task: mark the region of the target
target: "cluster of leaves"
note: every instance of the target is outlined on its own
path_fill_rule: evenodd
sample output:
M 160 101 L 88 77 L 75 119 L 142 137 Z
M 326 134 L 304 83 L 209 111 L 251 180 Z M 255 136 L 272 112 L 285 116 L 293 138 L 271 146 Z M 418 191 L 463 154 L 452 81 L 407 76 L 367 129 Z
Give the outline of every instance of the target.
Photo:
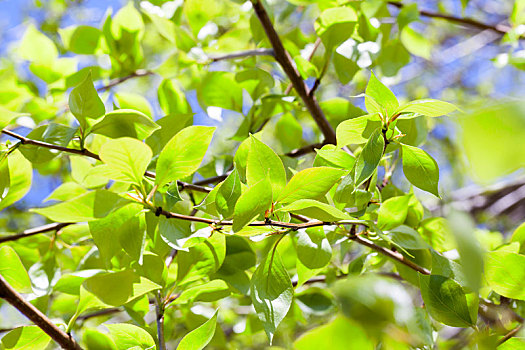
M 63 224 L 53 236 L 34 235 L 1 246 L 0 275 L 19 292 L 35 295 L 31 303 L 54 319 L 88 349 L 149 349 L 174 343 L 181 349 L 256 347 L 266 343 L 262 329 L 275 344 L 298 349 L 329 348 L 335 349 L 424 348 L 449 345 L 437 332 L 448 326 L 461 327 L 474 335 L 470 344 L 497 344 L 502 329 L 487 326 L 477 316 L 512 298 L 511 317 L 496 312 L 501 328 L 512 326 L 524 316 L 525 226 L 521 226 L 506 244 L 500 236 L 480 231 L 476 240 L 472 223 L 462 214 L 452 213 L 447 219 L 433 216 L 415 196 L 414 187 L 438 197 L 439 168 L 435 160 L 422 148 L 431 119 L 457 111 L 453 104 L 433 99 L 420 99 L 402 103 L 372 72 L 363 93 L 366 113 L 341 96 L 319 102 L 335 132 L 337 144 L 318 145 L 313 155 L 299 159 L 289 152 L 321 137 L 302 137 L 315 129 L 302 104 L 283 93 L 287 84 L 277 82 L 272 57 L 249 57 L 222 70 L 207 69 L 210 62 L 202 54 L 269 46 L 263 28 L 251 11 L 240 11 L 236 2 L 191 0 L 174 10 L 167 19 L 152 12 L 138 11 L 131 2 L 114 15 L 108 12 L 101 29 L 82 25 L 60 29 L 61 47 L 31 25 L 17 48 L 19 57 L 30 62 L 29 71 L 46 84 L 47 98 L 39 97 L 38 89 L 18 78 L 12 66 L 1 71 L 0 126 L 12 138 L 0 144 L 0 209 L 17 210 L 12 206 L 31 189 L 33 171 L 61 176 L 61 183 L 45 200 L 52 204 L 31 209 L 28 215 Z M 408 25 L 419 17 L 416 5 L 406 6 L 399 12 L 397 33 L 387 24 L 373 25 L 378 17 L 390 15 L 385 1 L 342 3 L 327 0 L 307 9 L 316 13 L 315 33 L 304 35 L 296 28 L 281 36 L 302 78 L 331 79 L 345 85 L 363 71 L 357 63 L 366 52 L 378 72 L 391 77 L 415 55 L 428 56 L 425 38 Z M 194 125 L 194 115 L 184 92 L 192 90 L 203 108 L 233 111 L 241 120 L 233 130 Z M 38 326 L 21 326 L 2 337 L 3 348 L 45 348 L 52 339 Z M 143 95 L 127 92 L 105 93 L 128 79 L 155 75 L 163 76 L 156 95 L 162 118 Z M 108 70 L 95 65 L 77 71 L 78 56 L 110 59 Z M 308 61 L 299 51 L 318 35 L 322 52 Z M 364 50 L 346 50 L 349 41 L 382 45 L 375 58 Z M 283 18 L 311 1 L 289 0 L 280 14 Z M 192 183 L 195 179 L 222 175 L 212 189 Z M 401 169 L 408 183 L 403 189 L 390 181 Z M 15 133 L 29 119 L 35 126 L 24 138 Z M 106 322 L 116 311 L 128 315 L 119 322 Z M 110 84 L 97 89 L 93 81 L 111 77 Z M 153 70 L 143 70 L 162 56 L 162 63 Z M 177 48 L 167 59 L 165 45 Z M 59 57 L 59 51 L 74 53 L 74 57 Z M 425 307 L 417 305 L 420 295 Z

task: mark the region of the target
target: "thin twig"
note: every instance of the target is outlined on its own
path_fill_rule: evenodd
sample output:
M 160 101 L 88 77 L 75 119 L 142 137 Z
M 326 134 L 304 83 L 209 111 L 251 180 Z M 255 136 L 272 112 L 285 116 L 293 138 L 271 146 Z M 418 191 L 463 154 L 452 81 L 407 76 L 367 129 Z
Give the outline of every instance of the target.
M 14 307 L 54 340 L 64 349 L 72 349 L 77 350 L 82 349 L 76 341 L 68 334 L 59 328 L 45 315 L 33 305 L 25 300 L 19 293 L 10 286 L 2 276 L 0 276 L 0 298 L 5 300 Z
M 161 293 L 160 291 L 157 291 L 155 302 L 156 321 L 157 325 L 157 329 L 159 348 L 161 350 L 166 350 L 166 347 L 164 335 L 164 304 L 162 300 Z
M 312 144 L 296 149 L 284 154 L 287 156 L 293 158 L 299 157 L 306 154 L 313 152 L 315 149 L 319 149 L 323 147 L 326 143 L 314 143 L 316 144 Z
M 514 328 L 506 334 L 498 341 L 498 345 L 500 345 L 504 343 L 513 337 L 522 329 L 524 325 L 522 324 L 520 324 Z
M 274 50 L 274 55 L 276 60 L 281 66 L 293 85 L 298 95 L 299 95 L 323 134 L 327 143 L 336 144 L 336 136 L 335 132 L 322 111 L 316 98 L 308 94 L 307 87 L 293 63 L 293 61 L 289 54 L 285 49 L 269 17 L 260 0 L 253 0 L 252 3 L 253 8 L 262 25 L 269 40 Z
M 250 57 L 255 56 L 274 56 L 274 52 L 273 49 L 266 49 L 262 48 L 260 49 L 256 49 L 237 52 L 228 54 L 221 56 L 210 57 L 209 59 L 213 62 L 217 62 L 217 61 L 233 59 Z
M 26 230 L 16 234 L 0 237 L 0 243 L 8 242 L 11 241 L 15 241 L 19 239 L 32 236 L 38 234 L 53 231 L 57 231 L 74 223 L 53 223 L 45 225 Z
M 321 39 L 318 37 L 315 42 L 312 50 L 307 59 L 307 61 L 311 61 L 312 60 L 315 53 L 319 47 L 321 43 Z M 284 92 L 285 95 L 288 95 L 291 91 L 293 87 L 293 84 L 291 83 L 290 82 Z
M 130 79 L 137 77 L 142 77 L 152 75 L 155 73 L 153 72 L 148 70 L 140 69 L 141 70 L 137 70 L 129 75 L 124 77 L 113 79 L 106 85 L 102 86 L 97 89 L 98 92 L 102 92 L 110 89 L 117 85 L 118 85 Z

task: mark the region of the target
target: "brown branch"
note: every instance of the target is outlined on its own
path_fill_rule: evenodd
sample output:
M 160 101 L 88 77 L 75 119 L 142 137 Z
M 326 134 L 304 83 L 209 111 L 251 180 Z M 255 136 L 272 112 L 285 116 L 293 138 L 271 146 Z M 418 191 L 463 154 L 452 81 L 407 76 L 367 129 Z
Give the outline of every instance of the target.
M 0 243 L 18 240 L 19 239 L 32 236 L 34 235 L 51 231 L 57 231 L 63 228 L 72 224 L 73 223 L 51 223 L 53 224 L 48 224 L 23 231 L 17 234 L 6 236 L 0 237 Z
M 259 49 L 255 49 L 232 53 L 221 56 L 212 57 L 208 58 L 213 62 L 217 62 L 217 61 L 233 59 L 250 57 L 257 56 L 274 56 L 274 53 L 273 49 L 266 49 L 263 48 Z
M 424 10 L 419 10 L 419 14 L 425 17 L 441 19 L 460 25 L 467 26 L 482 30 L 490 30 L 503 35 L 507 34 L 512 28 L 506 25 L 500 24 L 492 25 L 481 22 L 473 19 L 460 17 Z M 400 2 L 394 1 L 389 1 L 388 4 L 398 8 L 403 8 L 404 4 Z
M 506 334 L 498 341 L 498 345 L 500 345 L 504 343 L 513 337 L 522 329 L 524 325 L 522 324 L 520 324 L 514 328 Z
M 0 298 L 5 300 L 30 320 L 47 334 L 60 345 L 63 349 L 73 349 L 77 350 L 82 349 L 79 345 L 73 338 L 58 327 L 45 315 L 33 305 L 22 298 L 20 294 L 10 286 L 2 276 L 0 276 Z
M 314 46 L 310 54 L 307 59 L 307 61 L 311 61 L 312 60 L 315 53 L 319 47 L 321 43 L 321 39 L 318 37 L 315 42 L 314 45 Z M 287 95 L 290 93 L 293 87 L 292 83 L 289 83 L 286 89 L 285 90 L 284 94 Z
M 312 144 L 296 149 L 295 149 L 287 153 L 284 155 L 292 158 L 299 157 L 306 154 L 313 152 L 315 149 L 319 149 L 323 147 L 326 143 L 314 143 L 316 144 Z
M 199 181 L 197 181 L 192 185 L 200 186 L 204 186 L 206 185 L 220 182 L 226 179 L 230 172 L 227 172 L 226 174 L 214 176 L 214 177 L 207 178 Z
M 289 78 L 298 95 L 300 96 L 325 138 L 326 143 L 336 144 L 336 136 L 335 132 L 322 111 L 316 98 L 308 94 L 307 87 L 293 63 L 292 59 L 289 54 L 285 49 L 269 17 L 260 0 L 252 0 L 253 8 L 262 25 L 269 40 L 274 50 L 274 55 L 276 60 L 281 66 L 284 71 Z
M 139 69 L 127 76 L 119 78 L 113 79 L 106 85 L 102 86 L 97 89 L 98 92 L 102 92 L 110 89 L 117 85 L 118 85 L 130 79 L 137 77 L 142 77 L 152 75 L 155 73 L 149 70 Z
M 122 312 L 123 310 L 119 308 L 109 308 L 82 315 L 78 316 L 76 320 L 79 321 L 85 321 L 89 319 L 101 316 L 105 316 L 110 315 L 116 313 Z

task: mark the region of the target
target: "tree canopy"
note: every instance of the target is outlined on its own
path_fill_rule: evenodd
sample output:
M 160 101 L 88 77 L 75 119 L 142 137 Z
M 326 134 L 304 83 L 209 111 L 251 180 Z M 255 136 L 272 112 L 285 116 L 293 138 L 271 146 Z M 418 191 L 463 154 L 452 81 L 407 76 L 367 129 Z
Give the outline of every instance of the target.
M 506 349 L 525 348 L 522 328 L 525 315 L 525 105 L 519 98 L 524 56 L 525 1 L 501 5 L 491 1 L 425 2 L 314 0 L 127 1 L 110 6 L 62 0 L 35 2 L 18 35 L 0 35 L 9 44 L 0 50 L 0 293 L 0 349 L 238 349 Z

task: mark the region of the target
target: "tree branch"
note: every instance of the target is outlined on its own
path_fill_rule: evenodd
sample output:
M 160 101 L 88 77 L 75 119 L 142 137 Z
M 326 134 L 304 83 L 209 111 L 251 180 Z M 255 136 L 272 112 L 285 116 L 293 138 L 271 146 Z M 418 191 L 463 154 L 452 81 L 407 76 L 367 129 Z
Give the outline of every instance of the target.
M 323 147 L 326 143 L 314 143 L 316 144 L 312 144 L 296 149 L 295 149 L 285 154 L 285 156 L 287 156 L 293 158 L 299 157 L 306 154 L 313 152 L 315 149 L 319 149 Z
M 20 294 L 10 286 L 2 276 L 0 276 L 0 297 L 5 300 L 19 311 L 47 334 L 60 345 L 63 349 L 71 349 L 78 350 L 82 349 L 78 344 L 71 336 L 60 329 L 45 315 L 33 305 L 22 298 Z
M 262 48 L 260 49 L 256 49 L 237 52 L 228 54 L 221 56 L 210 57 L 209 59 L 213 62 L 217 62 L 217 61 L 233 59 L 250 57 L 257 56 L 274 56 L 274 50 L 272 49 L 266 49 Z
M 155 73 L 149 70 L 139 69 L 127 76 L 119 78 L 113 79 L 106 85 L 102 86 L 97 89 L 98 92 L 102 92 L 110 89 L 117 85 L 118 85 L 128 80 L 136 77 L 140 77 L 152 75 Z
M 160 291 L 157 291 L 155 302 L 155 307 L 156 319 L 157 329 L 159 348 L 161 350 L 166 350 L 166 347 L 164 335 L 164 303 L 162 300 Z
M 23 231 L 17 234 L 6 236 L 0 237 L 0 244 L 6 242 L 15 241 L 22 238 L 29 237 L 34 235 L 51 231 L 57 231 L 63 228 L 72 224 L 73 223 L 51 223 L 53 224 L 48 224 Z
M 269 17 L 260 0 L 252 0 L 252 6 L 263 27 L 270 42 L 274 50 L 274 56 L 276 60 L 281 66 L 293 85 L 297 93 L 301 98 L 323 134 L 325 138 L 326 143 L 336 144 L 336 136 L 335 132 L 323 113 L 315 96 L 308 95 L 307 87 L 293 63 L 292 59 L 289 54 L 285 49 Z
M 473 19 L 460 17 L 424 10 L 419 10 L 419 14 L 425 17 L 442 19 L 460 25 L 467 26 L 482 30 L 490 30 L 503 35 L 507 34 L 512 28 L 506 25 L 500 24 L 492 25 L 481 22 Z M 394 1 L 389 1 L 388 4 L 398 8 L 403 8 L 404 4 L 400 2 Z
M 523 324 L 520 324 L 514 328 L 506 334 L 498 341 L 498 345 L 500 345 L 504 343 L 513 337 L 523 328 Z

